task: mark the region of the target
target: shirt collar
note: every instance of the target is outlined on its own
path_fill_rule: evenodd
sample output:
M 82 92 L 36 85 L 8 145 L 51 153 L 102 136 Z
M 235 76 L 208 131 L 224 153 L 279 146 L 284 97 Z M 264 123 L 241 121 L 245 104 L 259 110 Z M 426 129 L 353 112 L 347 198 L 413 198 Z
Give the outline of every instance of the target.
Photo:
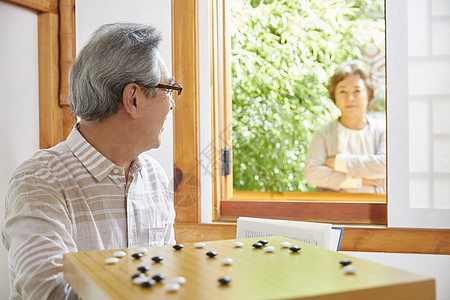
M 81 134 L 78 129 L 78 123 L 76 123 L 70 134 L 66 140 L 67 145 L 74 155 L 86 168 L 97 181 L 101 181 L 106 178 L 109 173 L 116 169 L 120 169 L 123 173 L 123 168 L 117 166 L 105 157 L 99 152 L 90 144 L 89 144 Z
M 129 170 L 129 174 L 134 174 L 139 173 L 142 167 L 142 163 L 139 157 L 137 157 L 131 164 L 131 166 Z

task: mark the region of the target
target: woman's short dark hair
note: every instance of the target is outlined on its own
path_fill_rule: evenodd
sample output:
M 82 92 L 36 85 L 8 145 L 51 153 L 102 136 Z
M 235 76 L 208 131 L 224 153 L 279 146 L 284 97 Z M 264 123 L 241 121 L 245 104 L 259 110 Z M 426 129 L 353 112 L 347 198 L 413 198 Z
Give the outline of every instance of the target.
M 369 102 L 374 98 L 375 91 L 377 84 L 377 79 L 373 75 L 368 65 L 363 62 L 359 60 L 353 60 L 351 61 L 347 61 L 341 64 L 337 67 L 333 76 L 332 76 L 328 85 L 328 89 L 330 98 L 335 102 L 335 90 L 338 83 L 343 80 L 348 76 L 356 74 L 359 75 L 364 82 L 368 90 Z

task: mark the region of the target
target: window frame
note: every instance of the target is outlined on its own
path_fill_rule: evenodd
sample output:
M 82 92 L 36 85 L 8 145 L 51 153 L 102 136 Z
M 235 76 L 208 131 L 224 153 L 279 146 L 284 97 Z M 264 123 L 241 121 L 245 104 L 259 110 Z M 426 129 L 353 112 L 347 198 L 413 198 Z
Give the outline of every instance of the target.
M 269 193 L 265 192 L 233 191 L 232 170 L 231 165 L 231 175 L 221 177 L 220 170 L 221 165 L 220 156 L 220 149 L 231 148 L 231 126 L 232 122 L 231 93 L 231 66 L 229 56 L 231 49 L 231 40 L 226 24 L 229 17 L 227 13 L 229 10 L 227 1 L 212 0 L 210 15 L 211 32 L 210 37 L 211 59 L 211 81 L 213 109 L 212 123 L 213 133 L 212 139 L 213 179 L 213 221 L 226 221 L 235 219 L 237 216 L 282 217 L 309 221 L 313 220 L 338 222 L 343 223 L 376 224 L 387 225 L 387 203 L 386 194 L 369 194 L 331 193 L 311 192 L 306 193 L 298 192 Z M 322 217 L 316 213 L 324 210 L 329 209 L 329 213 Z

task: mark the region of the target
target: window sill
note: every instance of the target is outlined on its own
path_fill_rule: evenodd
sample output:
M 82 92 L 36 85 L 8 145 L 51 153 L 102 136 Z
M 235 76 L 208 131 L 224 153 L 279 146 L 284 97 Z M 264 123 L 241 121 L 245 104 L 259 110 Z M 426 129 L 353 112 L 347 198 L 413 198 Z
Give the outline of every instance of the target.
M 352 202 L 375 203 L 386 203 L 386 194 L 370 194 L 350 193 L 328 192 L 266 192 L 244 191 L 233 191 L 232 199 L 245 201 L 246 200 L 275 201 L 311 201 L 334 202 L 336 201 L 341 202 Z
M 387 225 L 387 207 L 386 203 L 366 202 L 308 201 L 261 200 L 222 200 L 220 203 L 220 221 L 234 221 L 238 216 L 268 218 L 273 218 L 297 220 L 332 223 L 347 224 L 366 224 Z
M 441 254 L 446 255 L 450 255 L 450 230 L 440 229 L 421 229 L 399 228 L 389 228 L 385 226 L 362 226 L 340 225 L 333 223 L 334 226 L 340 227 L 344 228 L 340 251 L 382 252 L 395 253 Z M 182 243 L 219 240 L 232 239 L 236 238 L 236 223 L 216 222 L 218 223 L 205 223 L 175 224 L 175 235 L 178 243 Z

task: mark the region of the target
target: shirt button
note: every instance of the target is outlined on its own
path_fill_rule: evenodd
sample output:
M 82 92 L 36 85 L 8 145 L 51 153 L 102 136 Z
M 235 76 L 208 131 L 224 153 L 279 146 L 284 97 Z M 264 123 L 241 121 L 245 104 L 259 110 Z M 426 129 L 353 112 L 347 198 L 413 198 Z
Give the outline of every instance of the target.
M 133 239 L 134 235 L 134 233 L 130 233 L 129 236 L 130 239 Z
M 117 175 L 118 173 L 119 175 L 120 171 L 119 169 L 115 169 L 114 168 L 113 173 Z

